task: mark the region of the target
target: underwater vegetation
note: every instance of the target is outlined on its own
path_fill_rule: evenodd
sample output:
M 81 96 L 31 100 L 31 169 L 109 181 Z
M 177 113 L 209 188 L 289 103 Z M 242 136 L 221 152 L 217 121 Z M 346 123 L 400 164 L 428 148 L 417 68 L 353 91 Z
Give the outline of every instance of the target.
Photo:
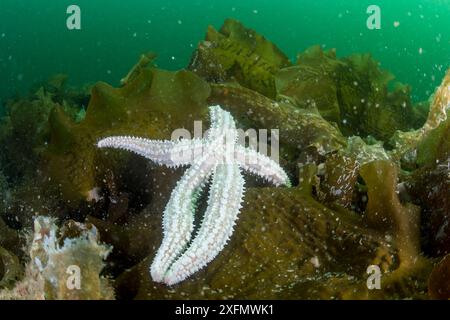
M 62 75 L 56 76 L 27 96 L 12 99 L 6 104 L 7 114 L 0 124 L 0 245 L 0 298 L 19 299 L 352 299 L 450 299 L 450 120 L 447 114 L 450 104 L 450 69 L 430 100 L 415 104 L 410 99 L 411 88 L 398 82 L 367 53 L 338 58 L 336 52 L 315 46 L 299 54 L 296 62 L 292 62 L 268 39 L 230 18 L 219 31 L 209 26 L 205 39 L 199 43 L 187 68 L 176 72 L 158 69 L 153 52 L 144 54 L 116 88 L 101 82 L 85 88 L 68 88 Z M 210 128 L 209 106 L 219 105 L 235 119 L 237 129 L 279 129 L 280 165 L 288 174 L 293 186 L 277 188 L 252 175 L 244 174 L 246 192 L 234 231 L 227 245 L 207 266 L 174 286 L 154 282 L 148 271 L 162 240 L 162 214 L 185 169 L 157 165 L 131 153 L 96 147 L 101 138 L 116 136 L 133 136 L 156 140 L 169 140 L 174 129 L 183 128 L 194 132 L 194 121 L 202 120 Z M 83 273 L 81 291 L 66 290 L 67 266 L 78 265 Z M 380 289 L 368 289 L 367 268 L 378 265 L 382 273 Z M 195 222 L 201 221 L 208 202 L 199 196 Z
M 216 257 L 229 240 L 234 230 L 245 192 L 245 181 L 241 171 L 245 171 L 255 174 L 276 185 L 291 185 L 287 174 L 277 163 L 268 157 L 252 149 L 239 145 L 239 134 L 234 120 L 230 113 L 225 111 L 218 106 L 210 106 L 211 127 L 204 139 L 182 139 L 175 142 L 171 140 L 162 141 L 131 137 L 108 137 L 97 142 L 99 148 L 115 148 L 131 151 L 155 162 L 169 167 L 190 166 L 173 191 L 164 212 L 163 222 L 164 238 L 151 267 L 151 274 L 154 281 L 173 285 L 182 281 L 204 267 Z M 207 208 L 202 223 L 195 236 L 193 235 L 195 210 L 200 193 L 210 179 L 211 183 Z

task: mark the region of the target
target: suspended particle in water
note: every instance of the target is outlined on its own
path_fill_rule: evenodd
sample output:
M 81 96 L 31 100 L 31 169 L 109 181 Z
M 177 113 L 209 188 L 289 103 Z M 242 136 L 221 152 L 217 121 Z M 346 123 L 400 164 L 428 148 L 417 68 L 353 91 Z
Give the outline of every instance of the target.
M 395 21 L 393 24 L 395 28 L 398 28 L 400 26 L 400 22 L 399 21 Z

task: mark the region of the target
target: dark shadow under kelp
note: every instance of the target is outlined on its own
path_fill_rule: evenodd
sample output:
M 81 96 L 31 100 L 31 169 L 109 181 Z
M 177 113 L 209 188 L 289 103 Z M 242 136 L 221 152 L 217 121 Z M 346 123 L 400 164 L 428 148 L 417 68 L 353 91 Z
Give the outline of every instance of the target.
M 57 76 L 30 96 L 10 101 L 0 128 L 0 141 L 4 147 L 0 153 L 1 222 L 0 227 L 0 265 L 17 265 L 17 273 L 7 274 L 0 268 L 1 286 L 11 287 L 17 279 L 32 265 L 25 251 L 16 248 L 26 248 L 25 233 L 31 231 L 35 215 L 53 216 L 64 226 L 72 219 L 96 226 L 103 242 L 113 247 L 102 273 L 114 278 L 116 297 L 124 299 L 154 299 L 171 298 L 194 299 L 220 298 L 355 299 L 448 298 L 441 290 L 448 287 L 448 276 L 440 274 L 448 259 L 440 263 L 432 274 L 433 265 L 450 252 L 449 123 L 446 113 L 450 102 L 449 92 L 450 72 L 429 102 L 412 105 L 409 86 L 391 83 L 394 77 L 368 55 L 357 54 L 346 58 L 337 58 L 335 51 L 313 47 L 298 55 L 298 61 L 293 65 L 276 46 L 254 31 L 230 18 L 219 31 L 209 27 L 205 40 L 200 43 L 186 69 L 176 72 L 160 70 L 153 65 L 154 53 L 145 54 L 116 89 L 105 83 L 95 84 L 90 91 L 65 89 L 63 76 Z M 152 282 L 148 269 L 162 236 L 161 214 L 182 171 L 160 167 L 128 153 L 96 149 L 95 142 L 100 138 L 113 135 L 131 135 L 168 140 L 174 129 L 185 128 L 193 132 L 194 121 L 201 120 L 208 124 L 207 106 L 219 104 L 233 115 L 242 129 L 280 129 L 280 163 L 297 183 L 291 188 L 270 188 L 257 179 L 248 176 L 245 204 L 231 241 L 212 263 L 189 279 L 172 288 Z M 377 264 L 383 272 L 381 290 L 368 290 L 366 269 Z M 98 281 L 101 267 L 93 277 Z

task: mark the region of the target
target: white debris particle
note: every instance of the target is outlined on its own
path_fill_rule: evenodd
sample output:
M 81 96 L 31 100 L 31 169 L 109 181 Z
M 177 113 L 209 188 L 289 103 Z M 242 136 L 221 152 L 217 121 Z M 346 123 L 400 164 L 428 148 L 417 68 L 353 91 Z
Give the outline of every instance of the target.
M 419 54 L 422 55 L 423 53 L 423 48 L 419 48 Z
M 253 12 L 254 14 L 258 14 L 258 10 L 254 9 Z
M 318 258 L 319 257 L 315 256 L 311 258 L 310 261 L 313 265 L 315 268 L 319 268 L 320 267 L 320 263 Z
M 400 22 L 399 21 L 395 21 L 393 24 L 395 28 L 399 27 L 400 26 Z
M 179 20 L 176 22 L 180 25 L 183 23 L 181 22 L 183 21 Z

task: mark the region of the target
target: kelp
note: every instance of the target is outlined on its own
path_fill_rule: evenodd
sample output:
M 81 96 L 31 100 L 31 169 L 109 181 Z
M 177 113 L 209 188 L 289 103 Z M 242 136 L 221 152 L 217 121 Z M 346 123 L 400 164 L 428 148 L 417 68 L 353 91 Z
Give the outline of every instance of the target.
M 201 42 L 198 47 L 192 58 L 188 69 L 193 71 L 200 76 L 210 82 L 219 83 L 235 81 L 243 86 L 265 95 L 270 98 L 274 98 L 276 94 L 274 75 L 281 68 L 289 66 L 291 64 L 289 60 L 276 46 L 254 31 L 243 26 L 239 21 L 231 19 L 227 19 L 219 32 L 210 25 L 206 35 L 205 41 Z
M 440 86 L 436 91 L 432 99 L 431 107 L 427 122 L 421 129 L 413 132 L 399 133 L 397 143 L 403 143 L 394 154 L 398 156 L 412 154 L 416 165 L 416 169 L 407 180 L 407 186 L 413 198 L 423 208 L 423 228 L 425 236 L 425 247 L 427 252 L 433 255 L 442 256 L 450 252 L 450 171 L 449 167 L 450 161 L 450 121 L 447 114 L 450 103 L 450 69 Z
M 436 90 L 434 94 L 430 99 L 430 107 L 427 119 L 424 125 L 420 128 L 416 130 L 407 132 L 397 131 L 395 135 L 391 139 L 390 143 L 394 148 L 392 154 L 396 159 L 400 159 L 411 153 L 416 154 L 419 144 L 422 151 L 418 151 L 421 155 L 418 160 L 419 164 L 423 164 L 428 160 L 436 159 L 436 153 L 442 150 L 448 150 L 448 145 L 445 139 L 439 140 L 445 130 L 442 126 L 448 117 L 448 112 L 450 104 L 450 68 L 446 74 L 441 84 Z M 439 143 L 444 143 L 444 148 L 440 147 Z M 426 150 L 427 146 L 431 146 Z
M 384 232 L 392 237 L 398 249 L 398 268 L 394 271 L 384 277 L 383 286 L 387 292 L 396 292 L 399 285 L 412 294 L 427 290 L 424 286 L 427 280 L 433 264 L 421 254 L 420 235 L 420 208 L 410 203 L 404 204 L 400 202 L 397 192 L 398 168 L 395 164 L 389 161 L 380 160 L 369 163 L 365 165 L 361 168 L 361 175 L 367 185 L 368 191 L 368 201 L 365 213 L 363 217 L 365 223 L 371 227 Z
M 299 54 L 295 65 L 270 41 L 237 21 L 229 19 L 219 31 L 210 26 L 186 70 L 165 72 L 154 65 L 155 53 L 144 54 L 117 88 L 102 82 L 76 90 L 67 88 L 65 75 L 57 75 L 25 98 L 12 100 L 8 105 L 7 116 L 0 126 L 0 141 L 6 146 L 0 153 L 0 168 L 3 173 L 0 230 L 0 246 L 24 264 L 20 232 L 31 228 L 36 213 L 57 217 L 64 227 L 58 228 L 52 218 L 37 220 L 37 229 L 49 236 L 44 229 L 58 230 L 58 236 L 52 238 L 55 267 L 78 256 L 66 242 L 75 243 L 82 238 L 99 250 L 91 250 L 95 265 L 90 275 L 96 298 L 113 297 L 109 282 L 103 295 L 99 271 L 114 277 L 116 297 L 124 299 L 238 299 L 393 299 L 442 297 L 442 262 L 436 268 L 428 282 L 433 262 L 424 255 L 444 256 L 449 251 L 448 220 L 450 192 L 448 174 L 449 146 L 449 122 L 446 117 L 449 101 L 448 74 L 430 102 L 413 106 L 408 86 L 392 83 L 394 78 L 369 55 L 359 54 L 339 59 L 334 51 L 315 46 Z M 203 129 L 208 128 L 207 106 L 218 104 L 230 112 L 242 130 L 279 130 L 279 135 L 273 137 L 279 144 L 280 163 L 294 180 L 291 188 L 271 188 L 250 175 L 246 175 L 247 192 L 235 233 L 221 254 L 205 268 L 180 284 L 170 288 L 152 281 L 148 269 L 162 236 L 162 213 L 172 191 L 184 170 L 158 167 L 145 159 L 125 152 L 97 148 L 96 143 L 101 137 L 127 135 L 168 140 L 175 129 L 184 129 L 192 134 L 195 121 L 204 121 Z M 37 240 L 35 250 L 24 253 L 34 258 L 27 265 L 24 276 L 7 298 L 78 298 L 45 280 L 53 274 L 63 275 L 48 264 L 48 255 Z M 378 265 L 382 272 L 382 290 L 368 290 L 366 267 Z M 199 199 L 199 211 L 203 213 L 206 199 Z M 428 105 L 430 109 L 428 120 L 422 126 Z M 103 262 L 111 245 L 114 249 Z M 38 269 L 34 257 L 42 262 Z
M 122 80 L 121 78 L 121 83 L 122 85 L 126 85 L 127 83 L 132 81 L 141 73 L 143 69 L 154 67 L 154 63 L 153 63 L 156 58 L 156 54 L 152 52 L 148 52 L 150 53 L 142 54 L 138 62 Z
M 436 299 L 446 300 L 450 300 L 450 255 L 445 256 L 435 267 L 432 272 L 429 279 L 429 294 L 431 298 Z
M 235 115 L 239 122 L 250 128 L 257 129 L 263 129 L 270 128 L 279 130 L 280 140 L 280 146 L 288 146 L 298 151 L 313 147 L 321 154 L 326 154 L 339 149 L 345 146 L 345 139 L 337 128 L 327 122 L 317 113 L 310 111 L 297 109 L 292 105 L 288 103 L 274 101 L 256 92 L 240 86 L 219 84 L 211 84 L 211 94 L 207 101 L 212 105 L 220 104 Z
M 302 170 L 300 187 L 289 189 L 253 188 L 249 190 L 234 234 L 224 251 L 206 268 L 184 282 L 171 288 L 152 282 L 147 273 L 149 265 L 160 240 L 161 222 L 149 215 L 134 219 L 133 226 L 128 226 L 127 231 L 119 233 L 128 240 L 128 244 L 137 243 L 143 237 L 150 243 L 145 247 L 148 252 L 147 257 L 117 278 L 117 290 L 119 297 L 130 299 L 210 299 L 216 298 L 239 299 L 247 298 L 256 299 L 268 298 L 277 299 L 346 299 L 426 297 L 420 291 L 426 288 L 427 272 L 420 268 L 405 272 L 405 276 L 415 277 L 414 290 L 406 287 L 399 290 L 393 290 L 396 284 L 402 283 L 402 279 L 392 280 L 392 284 L 377 292 L 369 291 L 366 285 L 366 268 L 373 264 L 379 265 L 385 274 L 395 274 L 399 267 L 399 260 L 404 264 L 401 251 L 393 237 L 389 238 L 384 231 L 366 227 L 363 218 L 348 210 L 331 210 L 314 199 L 311 193 L 315 170 Z M 115 234 L 119 227 L 99 222 L 101 232 Z M 413 230 L 408 240 L 418 241 L 419 235 Z M 399 223 L 394 219 L 393 226 L 401 229 L 406 220 Z M 123 247 L 123 253 L 136 252 L 130 247 Z M 143 224 L 158 232 L 146 233 Z
M 450 184 L 448 162 L 446 163 L 436 163 L 416 170 L 406 181 L 406 185 L 411 196 L 417 204 L 421 206 L 422 210 L 423 222 L 422 227 L 424 235 L 424 244 L 426 252 L 434 256 L 442 256 L 450 252 Z
M 145 68 L 122 88 L 114 88 L 104 83 L 98 83 L 93 87 L 90 100 L 85 119 L 78 124 L 70 120 L 60 108 L 55 108 L 50 116 L 50 127 L 51 133 L 50 144 L 46 154 L 47 162 L 45 170 L 52 179 L 52 184 L 59 184 L 63 199 L 76 206 L 81 200 L 86 200 L 90 191 L 97 187 L 103 179 L 105 168 L 120 160 L 120 154 L 108 156 L 108 152 L 98 151 L 95 147 L 96 141 L 103 137 L 114 135 L 133 135 L 147 137 L 154 139 L 170 139 L 172 131 L 178 128 L 186 128 L 193 132 L 193 121 L 204 119 L 207 112 L 206 100 L 210 91 L 208 84 L 193 73 L 188 71 L 171 72 L 155 69 L 149 69 Z
M 390 160 L 390 158 L 380 142 L 371 142 L 374 144 L 368 144 L 359 137 L 354 136 L 347 139 L 347 143 L 346 147 L 341 149 L 336 152 L 329 155 L 325 160 L 322 175 L 322 180 L 318 192 L 319 198 L 326 203 L 331 204 L 336 204 L 344 207 L 348 209 L 357 209 L 357 202 L 363 200 L 357 198 L 358 185 L 358 181 L 360 174 L 361 167 L 372 162 L 382 160 Z
M 55 108 L 61 108 L 70 118 L 75 120 L 83 106 L 81 104 L 86 98 L 83 90 L 69 89 L 65 87 L 67 76 L 63 75 L 55 75 L 46 82 L 40 84 L 28 95 L 22 98 L 9 99 L 5 107 L 5 115 L 0 122 L 0 142 L 2 146 L 0 153 L 0 166 L 4 180 L 1 187 L 0 216 L 16 227 L 31 227 L 33 216 L 38 212 L 45 213 L 57 211 L 54 206 L 57 201 L 51 201 L 45 196 L 43 179 L 47 180 L 49 176 L 43 177 L 41 169 L 44 159 L 44 154 L 49 141 L 50 129 L 49 119 L 52 112 Z M 59 195 L 54 193 L 49 197 L 54 199 Z
M 51 111 L 56 105 L 53 101 L 50 94 L 41 87 L 33 98 L 8 102 L 6 109 L 6 115 L 2 120 L 2 130 L 0 138 L 0 142 L 2 146 L 0 153 L 0 162 L 3 172 L 9 176 L 12 181 L 18 181 L 25 176 L 33 174 L 39 159 L 42 146 L 45 144 L 48 127 L 48 117 Z
M 388 141 L 397 130 L 409 130 L 412 123 L 416 123 L 414 110 L 410 98 L 409 87 L 397 83 L 393 91 L 389 91 L 388 87 L 393 77 L 390 73 L 380 68 L 378 63 L 368 54 L 356 54 L 346 58 L 337 59 L 335 50 L 323 51 L 320 46 L 314 46 L 299 54 L 296 66 L 280 70 L 276 76 L 277 95 L 279 99 L 287 99 L 300 108 L 316 110 L 328 121 L 336 123 L 344 135 L 348 136 L 357 135 L 363 137 L 372 136 L 379 140 Z
M 22 238 L 19 231 L 14 229 L 7 225 L 1 217 L 0 220 L 0 246 L 11 253 L 16 256 L 20 256 L 22 252 L 20 251 L 25 244 L 23 237 Z
M 19 278 L 23 272 L 21 264 L 18 257 L 13 254 L 0 246 L 0 288 L 7 288 L 14 284 Z M 0 296 L 1 298 L 1 293 Z
M 315 46 L 308 49 L 304 52 L 298 55 L 297 65 L 290 67 L 281 69 L 276 75 L 275 80 L 277 91 L 277 96 L 279 100 L 287 100 L 302 109 L 318 111 L 326 120 L 337 124 L 341 123 L 341 115 L 337 93 L 337 86 L 333 78 L 336 68 L 343 63 L 336 59 L 336 54 L 335 50 L 323 51 L 320 46 Z

